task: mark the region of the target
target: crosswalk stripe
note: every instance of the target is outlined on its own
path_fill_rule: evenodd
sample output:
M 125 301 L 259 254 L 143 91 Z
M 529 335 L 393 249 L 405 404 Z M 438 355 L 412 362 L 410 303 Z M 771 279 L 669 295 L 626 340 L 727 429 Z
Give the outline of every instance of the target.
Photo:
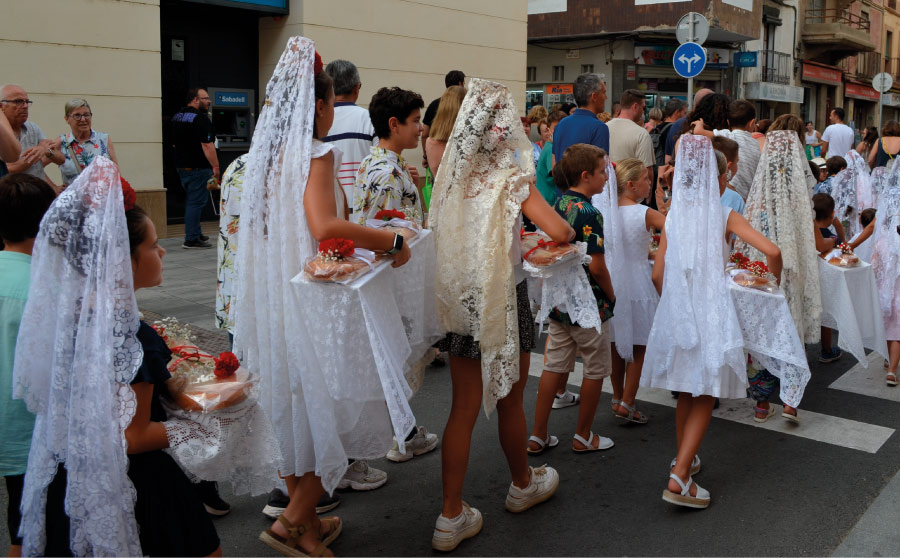
M 768 430 L 874 454 L 878 452 L 881 447 L 894 433 L 894 429 L 799 409 L 801 424 L 797 425 L 781 418 L 782 406 L 772 403 L 777 413 L 766 423 L 756 423 L 753 419 L 753 401 L 749 399 L 736 400 L 723 400 L 719 408 L 713 412 L 713 417 Z M 667 390 L 642 388 L 638 392 L 637 400 L 674 408 L 677 402 Z M 530 376 L 541 377 L 543 361 L 540 354 L 533 353 L 529 371 Z M 580 386 L 582 382 L 582 363 L 576 362 L 574 371 L 569 377 L 569 384 Z M 610 381 L 604 381 L 603 392 L 612 393 Z
M 831 384 L 828 389 L 834 389 L 878 398 L 896 402 L 900 402 L 900 387 L 891 387 L 886 385 L 885 378 L 886 373 L 883 367 L 883 358 L 880 354 L 873 352 L 868 355 L 868 368 L 864 368 L 861 363 L 858 363 Z

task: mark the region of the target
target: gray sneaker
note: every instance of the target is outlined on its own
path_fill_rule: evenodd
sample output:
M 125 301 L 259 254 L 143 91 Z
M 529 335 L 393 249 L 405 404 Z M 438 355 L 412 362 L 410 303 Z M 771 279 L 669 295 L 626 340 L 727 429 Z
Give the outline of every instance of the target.
M 338 489 L 350 489 L 358 491 L 364 491 L 377 489 L 385 484 L 387 480 L 387 473 L 381 470 L 369 467 L 367 461 L 363 460 L 357 460 L 349 466 L 342 479 L 337 486 Z
M 475 508 L 470 507 L 465 501 L 462 505 L 463 509 L 459 516 L 451 519 L 440 515 L 436 521 L 432 542 L 432 547 L 436 550 L 446 552 L 452 551 L 464 540 L 475 536 L 482 530 L 482 514 Z
M 405 452 L 401 453 L 396 438 L 394 439 L 392 449 L 387 453 L 386 458 L 391 461 L 399 463 L 410 460 L 417 456 L 430 452 L 437 447 L 439 440 L 437 435 L 432 433 L 428 433 L 424 426 L 418 426 L 416 433 L 413 438 L 405 443 Z
M 511 512 L 522 512 L 549 499 L 557 490 L 559 483 L 559 476 L 556 470 L 551 467 L 544 465 L 537 468 L 529 467 L 531 480 L 528 486 L 522 490 L 511 483 L 506 500 L 506 509 Z

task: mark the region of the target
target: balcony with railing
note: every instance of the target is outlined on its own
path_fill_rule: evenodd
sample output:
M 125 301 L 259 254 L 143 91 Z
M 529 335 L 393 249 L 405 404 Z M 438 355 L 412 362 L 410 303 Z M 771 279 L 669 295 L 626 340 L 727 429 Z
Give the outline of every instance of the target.
M 802 31 L 802 39 L 806 45 L 809 58 L 830 64 L 834 64 L 845 57 L 858 52 L 870 52 L 875 50 L 876 46 L 870 36 L 870 23 L 868 19 L 852 13 L 845 9 L 813 9 L 807 10 Z
M 789 84 L 791 81 L 792 65 L 792 55 L 771 50 L 761 50 L 758 54 L 761 72 L 761 81 L 782 84 Z
M 894 78 L 895 82 L 900 81 L 900 58 L 884 58 L 884 71 L 890 74 Z
M 861 53 L 854 57 L 852 56 L 844 59 L 839 66 L 846 73 L 859 79 L 866 79 L 870 80 L 876 75 L 882 71 L 885 66 L 885 60 L 881 54 L 882 53 L 871 52 Z

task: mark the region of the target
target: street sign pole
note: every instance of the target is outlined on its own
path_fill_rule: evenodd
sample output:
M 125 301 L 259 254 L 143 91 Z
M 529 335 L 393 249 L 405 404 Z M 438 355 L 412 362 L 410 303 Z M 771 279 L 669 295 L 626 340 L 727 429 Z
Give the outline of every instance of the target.
M 688 79 L 688 88 L 687 95 L 688 107 L 688 111 L 691 111 L 693 108 L 693 76 Z M 689 36 L 689 41 L 693 43 L 696 39 L 695 30 L 695 18 L 691 15 L 689 22 L 690 29 Z
M 709 22 L 702 14 L 694 12 L 689 12 L 680 18 L 676 26 L 676 37 L 678 41 L 682 46 L 688 43 L 693 43 L 699 46 L 703 44 L 708 37 L 709 31 Z M 693 60 L 689 63 L 685 62 L 682 63 L 688 64 L 685 73 L 677 72 L 688 80 L 687 105 L 689 110 L 693 108 L 693 78 L 700 73 L 689 70 L 698 62 L 694 59 L 695 51 L 689 59 Z M 703 66 L 705 66 L 705 51 L 701 51 L 703 54 Z
M 883 104 L 883 100 L 884 92 L 879 92 L 878 116 L 877 125 L 879 133 L 881 133 L 882 120 Z
M 875 89 L 879 92 L 878 115 L 877 124 L 879 132 L 881 130 L 883 106 L 883 99 L 884 93 L 890 90 L 893 85 L 893 79 L 891 75 L 885 71 L 874 76 L 872 83 Z

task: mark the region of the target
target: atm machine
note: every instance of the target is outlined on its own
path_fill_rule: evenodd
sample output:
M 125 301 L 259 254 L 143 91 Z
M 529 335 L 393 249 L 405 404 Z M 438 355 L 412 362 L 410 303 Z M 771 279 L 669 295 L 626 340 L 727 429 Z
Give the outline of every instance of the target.
M 255 92 L 251 89 L 246 89 L 211 87 L 208 90 L 211 104 L 210 109 L 213 128 L 216 135 L 220 157 L 220 165 L 223 170 L 231 161 L 249 150 L 256 119 Z

